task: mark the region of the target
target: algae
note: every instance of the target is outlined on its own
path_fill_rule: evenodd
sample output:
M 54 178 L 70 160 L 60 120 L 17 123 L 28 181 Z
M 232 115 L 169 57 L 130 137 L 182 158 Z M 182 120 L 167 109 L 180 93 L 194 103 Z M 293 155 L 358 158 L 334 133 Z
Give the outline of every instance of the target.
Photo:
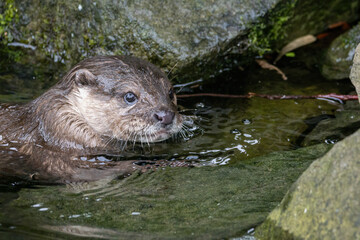
M 24 52 L 8 48 L 7 44 L 13 41 L 14 37 L 12 31 L 13 26 L 19 22 L 19 17 L 18 10 L 15 5 L 15 0 L 7 0 L 0 3 L 0 49 L 1 61 L 15 60 L 16 61 L 20 59 Z
M 7 44 L 5 43 L 10 42 L 13 40 L 13 36 L 9 30 L 11 26 L 12 25 L 18 22 L 19 18 L 18 11 L 14 3 L 16 1 L 12 0 L 6 0 L 4 3 L 0 4 L 0 39 L 2 44 Z
M 295 9 L 296 4 L 299 0 L 293 0 L 289 1 L 284 1 L 278 4 L 274 9 L 270 10 L 266 16 L 259 22 L 250 27 L 249 38 L 251 49 L 256 53 L 261 56 L 267 53 L 272 52 L 277 49 L 273 49 L 279 42 L 283 42 L 286 36 L 286 32 L 284 27 L 287 23 L 289 19 L 293 16 Z

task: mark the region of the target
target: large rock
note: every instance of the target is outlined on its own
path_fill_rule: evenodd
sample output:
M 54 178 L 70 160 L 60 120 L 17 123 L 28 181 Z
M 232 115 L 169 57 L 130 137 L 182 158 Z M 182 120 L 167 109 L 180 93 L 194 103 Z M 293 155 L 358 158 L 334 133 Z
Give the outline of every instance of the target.
M 360 24 L 358 24 L 350 30 L 344 34 L 335 39 L 331 44 L 326 53 L 324 63 L 322 64 L 321 71 L 324 77 L 328 79 L 334 79 L 332 80 L 348 78 L 349 76 L 353 58 L 355 53 L 355 50 L 360 41 Z
M 226 42 L 245 32 L 247 26 L 262 16 L 280 0 L 273 0 L 239 1 L 235 0 L 225 1 L 195 1 L 191 0 L 181 1 L 112 1 L 108 0 L 96 1 L 44 1 L 37 0 L 33 1 L 14 1 L 19 13 L 19 20 L 9 32 L 15 42 L 22 42 L 37 47 L 36 53 L 49 55 L 56 61 L 63 62 L 71 65 L 88 56 L 103 54 L 118 54 L 135 55 L 146 59 L 169 70 L 174 67 L 174 71 L 185 66 L 198 59 L 204 60 L 204 56 L 217 49 Z
M 360 174 L 360 131 L 356 131 L 358 132 L 338 143 L 323 157 L 313 162 L 292 187 L 280 204 L 268 217 L 264 224 L 258 229 L 257 234 L 259 239 L 360 239 Z
M 183 81 L 201 78 L 205 79 L 217 74 L 221 70 L 248 63 L 255 55 L 274 50 L 295 38 L 307 34 L 314 34 L 325 29 L 327 25 L 339 21 L 353 21 L 358 17 L 359 1 L 331 0 L 325 2 L 312 0 L 260 0 L 200 1 L 188 0 L 179 2 L 175 1 L 113 1 L 107 0 L 97 1 L 65 0 L 55 1 L 24 1 L 16 0 L 14 4 L 5 4 L 14 1 L 9 0 L 0 3 L 0 14 L 8 9 L 17 10 L 18 21 L 9 19 L 0 28 L 6 29 L 8 38 L 12 45 L 29 48 L 28 56 L 49 56 L 54 60 L 71 65 L 87 56 L 99 54 L 131 54 L 145 58 L 169 71 L 173 69 L 172 73 Z

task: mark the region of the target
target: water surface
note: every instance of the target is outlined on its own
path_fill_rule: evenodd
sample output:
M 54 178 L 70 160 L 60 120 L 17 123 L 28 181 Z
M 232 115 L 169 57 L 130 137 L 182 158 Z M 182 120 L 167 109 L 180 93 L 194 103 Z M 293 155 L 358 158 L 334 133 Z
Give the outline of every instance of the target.
M 337 102 L 322 100 L 270 100 L 258 98 L 246 99 L 234 99 L 203 97 L 196 98 L 180 98 L 181 111 L 195 122 L 196 126 L 186 138 L 154 144 L 139 151 L 134 150 L 131 154 L 118 156 L 117 160 L 135 159 L 156 160 L 164 159 L 172 161 L 183 160 L 197 167 L 164 168 L 144 173 L 136 172 L 127 178 L 61 186 L 46 186 L 2 185 L 0 189 L 0 234 L 6 238 L 20 239 L 24 237 L 35 239 L 78 237 L 121 239 L 135 238 L 140 239 L 176 239 L 221 238 L 239 237 L 263 221 L 266 216 L 279 202 L 291 184 L 314 159 L 327 151 L 331 144 L 323 144 L 304 149 L 301 142 L 312 127 L 304 120 L 321 116 L 333 116 L 335 111 L 342 111 L 343 105 Z M 284 81 L 275 73 L 255 67 L 246 72 L 238 71 L 224 74 L 217 83 L 202 86 L 201 91 L 240 94 L 251 92 L 273 94 L 299 94 L 306 95 L 321 94 L 333 92 L 346 94 L 353 90 L 348 80 L 328 82 L 321 77 L 316 70 L 291 65 L 282 67 L 290 80 Z M 1 102 L 21 103 L 29 101 L 37 96 L 58 80 L 60 75 L 56 66 L 33 65 L 27 66 L 2 64 L 0 75 L 0 98 Z

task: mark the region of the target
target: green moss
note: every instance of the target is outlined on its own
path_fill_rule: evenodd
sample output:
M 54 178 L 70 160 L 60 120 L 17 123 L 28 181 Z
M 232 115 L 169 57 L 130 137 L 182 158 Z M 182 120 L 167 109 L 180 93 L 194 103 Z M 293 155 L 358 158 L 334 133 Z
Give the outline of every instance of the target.
M 11 31 L 11 25 L 18 22 L 19 20 L 18 10 L 15 6 L 14 4 L 14 0 L 7 0 L 2 3 L 0 3 L 0 50 L 1 62 L 10 60 L 11 61 L 17 61 L 23 56 L 22 52 L 7 47 L 7 43 L 13 41 L 13 37 Z
M 251 46 L 252 50 L 260 56 L 268 52 L 273 52 L 272 46 L 274 46 L 274 43 L 278 42 L 284 39 L 286 35 L 284 28 L 284 26 L 292 16 L 294 12 L 295 6 L 298 0 L 292 0 L 290 1 L 286 1 L 277 5 L 274 9 L 270 11 L 268 15 L 259 22 L 254 24 L 250 31 L 249 35 L 249 39 Z
M 327 50 L 324 57 L 322 62 L 321 71 L 324 77 L 335 80 L 348 78 L 353 61 L 352 61 L 356 48 L 360 41 L 360 23 L 359 23 L 347 32 L 341 35 L 335 39 Z
M 267 219 L 261 226 L 256 229 L 255 237 L 258 239 L 267 240 L 275 240 L 279 239 L 286 240 L 299 240 L 301 239 L 294 236 L 294 235 L 285 230 L 281 229 L 281 227 L 276 226 L 275 221 L 274 221 Z
M 18 11 L 14 4 L 14 0 L 6 0 L 3 9 L 0 14 L 0 38 L 1 42 L 11 42 L 13 39 L 11 32 L 9 32 L 9 27 L 12 23 L 17 22 L 19 18 L 18 13 Z

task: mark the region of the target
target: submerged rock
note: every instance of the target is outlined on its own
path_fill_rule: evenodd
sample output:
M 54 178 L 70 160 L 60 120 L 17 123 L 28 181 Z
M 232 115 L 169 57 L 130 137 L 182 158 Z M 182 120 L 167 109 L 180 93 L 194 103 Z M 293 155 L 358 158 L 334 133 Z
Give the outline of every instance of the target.
M 335 39 L 331 44 L 326 53 L 324 62 L 321 67 L 321 71 L 324 77 L 328 79 L 334 79 L 332 80 L 348 78 L 349 76 L 353 58 L 355 53 L 356 48 L 360 41 L 360 23 L 344 34 Z
M 323 120 L 319 122 L 311 132 L 307 134 L 302 143 L 303 146 L 308 146 L 321 143 L 333 144 L 343 139 L 353 133 L 360 128 L 360 107 L 357 101 L 349 101 L 345 104 L 344 109 L 336 111 L 334 115 Z
M 1 25 L 0 30 L 5 28 L 8 37 L 3 38 L 12 44 L 7 47 L 14 49 L 22 49 L 27 56 L 36 57 L 32 62 L 37 61 L 45 56 L 50 56 L 54 61 L 72 65 L 87 56 L 106 54 L 130 54 L 144 58 L 170 71 L 182 81 L 194 80 L 200 78 L 207 79 L 227 69 L 248 63 L 257 55 L 269 51 L 273 51 L 298 37 L 323 31 L 327 25 L 339 21 L 352 21 L 358 17 L 359 1 L 331 0 L 324 2 L 312 0 L 258 0 L 254 1 L 242 0 L 219 1 L 189 0 L 179 2 L 173 1 L 124 1 L 116 2 L 108 0 L 88 1 L 39 1 L 10 1 L 0 2 L 0 13 L 10 8 L 18 13 L 18 20 L 4 22 L 5 26 Z

